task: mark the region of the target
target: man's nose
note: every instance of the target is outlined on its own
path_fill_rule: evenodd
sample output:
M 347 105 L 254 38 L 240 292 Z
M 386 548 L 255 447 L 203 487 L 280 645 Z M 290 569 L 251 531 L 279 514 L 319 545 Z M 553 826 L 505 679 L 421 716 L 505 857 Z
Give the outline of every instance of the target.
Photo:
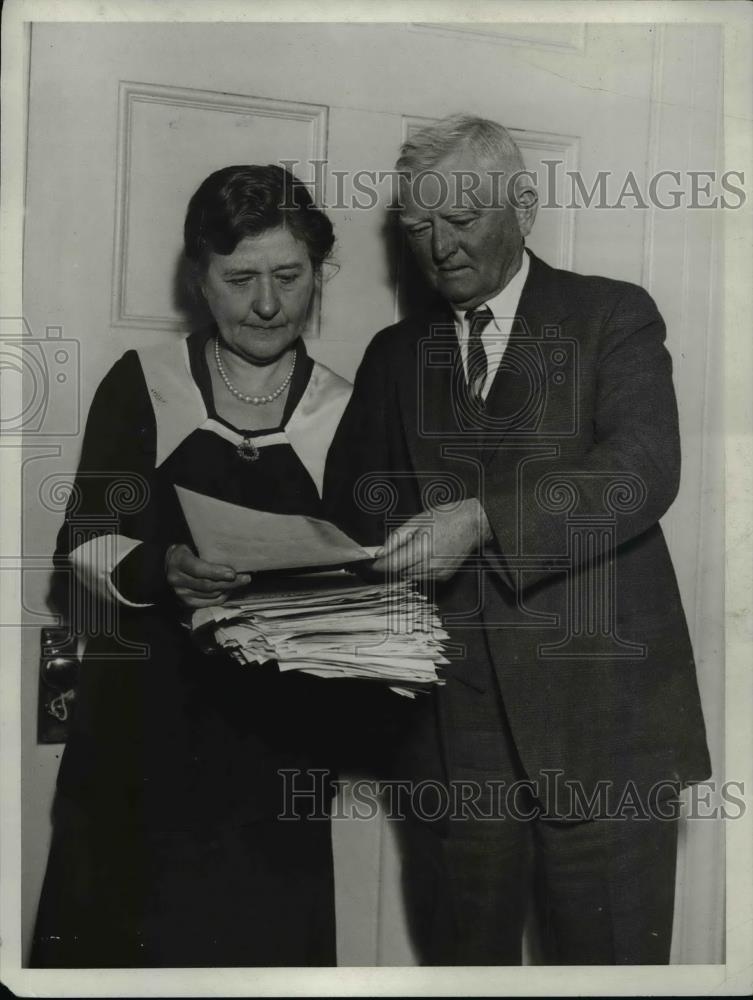
M 440 264 L 451 256 L 457 248 L 457 244 L 452 227 L 441 221 L 439 221 L 434 224 L 432 232 L 432 255 L 435 263 Z
M 255 314 L 265 320 L 270 320 L 276 315 L 280 308 L 280 300 L 272 277 L 261 277 L 258 281 L 254 290 L 254 296 L 252 300 L 251 306 Z

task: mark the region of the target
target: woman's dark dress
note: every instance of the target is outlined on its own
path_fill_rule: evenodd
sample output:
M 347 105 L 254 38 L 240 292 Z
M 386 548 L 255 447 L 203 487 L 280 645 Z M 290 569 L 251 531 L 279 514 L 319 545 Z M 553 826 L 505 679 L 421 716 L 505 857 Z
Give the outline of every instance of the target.
M 164 582 L 164 555 L 168 544 L 191 540 L 174 489 L 175 484 L 240 505 L 281 513 L 321 515 L 321 501 L 313 477 L 281 433 L 307 390 L 314 366 L 301 345 L 281 428 L 254 433 L 258 444 L 266 433 L 279 442 L 259 447 L 255 460 L 245 461 L 237 451 L 238 433 L 215 414 L 204 348 L 206 335 L 194 334 L 187 343 L 191 374 L 200 390 L 209 420 L 186 436 L 160 465 L 157 461 L 155 413 L 137 352 L 129 350 L 105 377 L 92 402 L 75 489 L 58 540 L 56 560 L 61 575 L 72 581 L 67 554 L 96 535 L 112 533 L 143 542 L 117 564 L 111 579 L 119 595 L 139 608 L 117 603 L 117 636 L 96 602 L 80 599 L 81 586 L 67 586 L 69 612 L 89 637 L 78 685 L 70 736 L 59 771 L 52 845 L 38 914 L 31 964 L 40 967 L 335 965 L 333 878 L 328 809 L 330 752 L 326 742 L 335 729 L 332 683 L 300 674 L 279 674 L 275 666 L 241 666 L 225 655 L 200 652 L 184 623 L 185 613 Z M 291 778 L 279 775 L 285 769 L 296 771 L 295 788 L 317 793 L 290 801 Z M 300 818 L 279 820 L 283 811 Z

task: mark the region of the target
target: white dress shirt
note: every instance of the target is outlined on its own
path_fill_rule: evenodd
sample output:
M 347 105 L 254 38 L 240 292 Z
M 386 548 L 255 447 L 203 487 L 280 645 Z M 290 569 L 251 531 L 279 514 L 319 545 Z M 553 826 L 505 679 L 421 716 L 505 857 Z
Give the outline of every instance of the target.
M 485 401 L 497 373 L 508 342 L 524 284 L 528 275 L 530 262 L 528 254 L 524 251 L 520 268 L 504 288 L 494 297 L 481 304 L 488 306 L 492 313 L 493 319 L 482 332 L 481 339 L 487 358 L 487 375 L 482 391 L 482 396 Z M 464 312 L 453 309 L 463 368 L 467 379 L 468 375 L 468 355 L 469 325 Z

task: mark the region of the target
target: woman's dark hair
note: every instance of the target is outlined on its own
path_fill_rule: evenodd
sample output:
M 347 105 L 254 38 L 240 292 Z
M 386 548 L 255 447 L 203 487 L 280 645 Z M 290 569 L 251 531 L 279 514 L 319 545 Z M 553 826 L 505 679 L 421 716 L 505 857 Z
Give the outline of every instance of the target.
M 223 168 L 209 175 L 201 184 L 190 200 L 184 226 L 184 246 L 187 259 L 202 269 L 205 265 L 209 251 L 224 255 L 232 253 L 242 239 L 279 227 L 286 227 L 306 245 L 313 268 L 317 272 L 330 253 L 334 242 L 333 226 L 323 211 L 316 207 L 305 185 L 290 172 L 279 166 L 242 165 Z

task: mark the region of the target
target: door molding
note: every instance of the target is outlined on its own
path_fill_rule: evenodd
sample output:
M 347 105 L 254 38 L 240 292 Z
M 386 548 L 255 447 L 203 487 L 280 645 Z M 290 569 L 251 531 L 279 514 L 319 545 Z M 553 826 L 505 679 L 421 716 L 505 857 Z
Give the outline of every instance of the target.
M 146 186 L 158 183 L 160 178 L 139 176 L 134 169 L 133 152 L 146 108 L 163 110 L 165 135 L 182 123 L 174 117 L 176 111 L 210 112 L 227 118 L 228 128 L 253 127 L 255 120 L 269 118 L 301 124 L 299 161 L 305 163 L 326 158 L 328 107 L 321 105 L 129 81 L 120 81 L 118 108 L 116 194 L 111 311 L 111 326 L 136 330 L 186 330 L 186 323 L 177 310 L 152 312 L 129 296 L 129 270 L 135 256 L 151 249 L 139 246 L 132 236 L 131 223 Z M 312 310 L 312 323 L 316 326 L 309 335 L 318 335 L 319 309 L 316 301 Z M 324 193 L 317 188 L 320 178 L 314 171 L 314 195 L 318 201 Z

